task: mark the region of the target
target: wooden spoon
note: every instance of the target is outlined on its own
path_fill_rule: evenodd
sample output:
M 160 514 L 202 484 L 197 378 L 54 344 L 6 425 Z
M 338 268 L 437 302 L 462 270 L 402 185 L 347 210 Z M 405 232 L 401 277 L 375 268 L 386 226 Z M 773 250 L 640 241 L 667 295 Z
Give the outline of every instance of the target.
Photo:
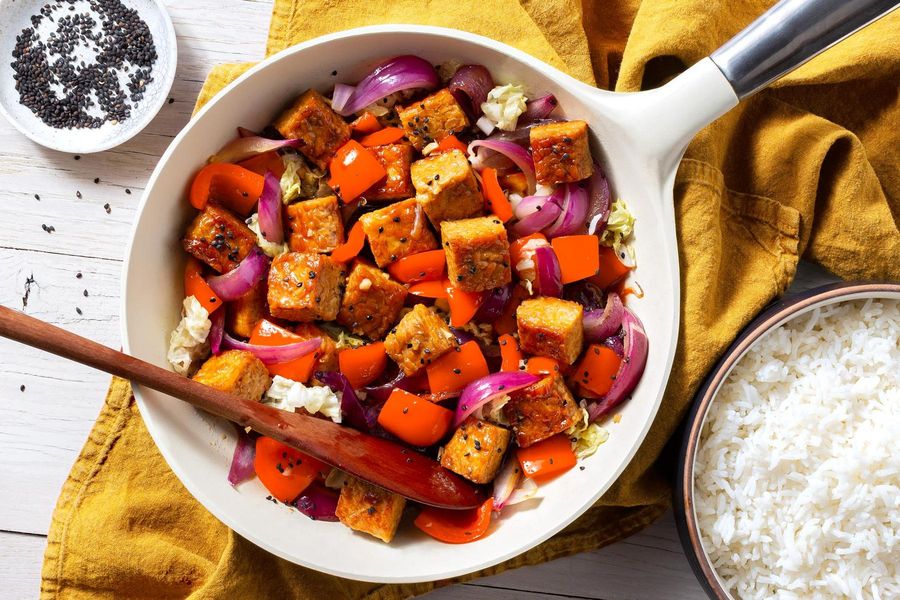
M 248 426 L 261 434 L 278 440 L 355 476 L 420 503 L 443 508 L 460 509 L 476 507 L 484 501 L 483 494 L 471 484 L 442 467 L 431 458 L 393 442 L 305 414 L 288 412 L 217 390 L 6 307 L 0 307 L 0 336 L 8 338 L 130 380 L 186 402 L 244 427 Z

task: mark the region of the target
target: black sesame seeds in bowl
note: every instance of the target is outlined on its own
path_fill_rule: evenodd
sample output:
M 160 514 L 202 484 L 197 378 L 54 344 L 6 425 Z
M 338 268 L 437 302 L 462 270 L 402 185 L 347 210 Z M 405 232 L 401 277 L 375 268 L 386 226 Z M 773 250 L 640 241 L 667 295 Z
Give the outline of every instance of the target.
M 177 52 L 174 28 L 161 0 L 41 0 L 33 2 L 0 1 L 0 113 L 23 134 L 41 145 L 61 151 L 80 154 L 106 150 L 127 141 L 147 125 L 165 103 L 174 78 Z

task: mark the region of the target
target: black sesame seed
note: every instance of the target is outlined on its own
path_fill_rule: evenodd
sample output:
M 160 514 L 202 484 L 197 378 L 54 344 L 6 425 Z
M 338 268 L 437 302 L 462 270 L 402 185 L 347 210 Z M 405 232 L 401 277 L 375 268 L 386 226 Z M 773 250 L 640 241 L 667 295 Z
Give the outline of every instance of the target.
M 109 203 L 105 203 L 103 207 L 107 214 L 111 214 L 111 207 Z
M 90 296 L 89 295 L 88 291 L 86 288 L 83 292 L 83 296 L 86 297 Z
M 129 195 L 131 194 L 131 190 L 128 188 L 126 188 L 125 191 L 126 194 Z
M 80 191 L 76 191 L 76 197 L 79 199 L 83 198 L 82 197 L 82 195 Z
M 23 392 L 26 390 L 26 387 L 23 383 L 20 387 L 20 391 Z
M 77 279 L 81 279 L 83 276 L 83 275 L 80 271 L 75 274 L 77 275 L 75 275 Z
M 40 201 L 40 196 L 38 194 L 34 194 L 34 198 L 39 201 Z
M 82 315 L 83 314 L 81 309 L 78 307 L 76 307 L 75 310 L 78 315 Z
M 100 178 L 98 177 L 97 177 L 94 179 L 94 183 L 97 184 L 100 182 Z

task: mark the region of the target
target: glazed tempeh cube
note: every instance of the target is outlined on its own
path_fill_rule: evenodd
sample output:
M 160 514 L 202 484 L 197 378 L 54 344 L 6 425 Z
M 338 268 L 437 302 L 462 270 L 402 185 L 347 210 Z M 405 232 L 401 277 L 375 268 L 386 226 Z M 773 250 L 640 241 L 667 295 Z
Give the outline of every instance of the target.
M 192 378 L 196 381 L 224 392 L 232 393 L 248 400 L 259 401 L 271 383 L 266 366 L 256 356 L 249 352 L 240 350 L 229 350 L 209 358 Z
M 388 330 L 397 322 L 407 294 L 407 288 L 389 277 L 386 273 L 375 267 L 360 261 L 356 261 L 347 279 L 345 291 L 337 321 L 351 330 L 354 334 L 366 336 L 374 340 L 381 339 Z
M 192 255 L 220 273 L 226 273 L 235 268 L 257 245 L 257 238 L 244 222 L 226 209 L 211 203 L 194 218 L 183 239 L 183 248 Z
M 309 90 L 303 94 L 287 109 L 279 117 L 273 125 L 285 139 L 300 139 L 300 144 L 297 149 L 320 169 L 325 169 L 337 150 L 350 139 L 350 127 L 339 114 L 333 111 L 327 101 L 316 90 Z
M 537 179 L 539 183 L 547 185 L 579 181 L 591 176 L 593 172 L 593 160 L 590 152 L 587 123 L 583 121 L 563 121 L 537 126 L 530 130 L 530 141 Z
M 432 223 L 437 227 L 442 221 L 462 219 L 476 216 L 482 213 L 484 201 L 473 172 L 464 154 L 460 150 L 453 150 L 433 155 L 413 163 L 411 169 L 412 180 L 416 190 L 416 200 L 422 207 Z
M 445 221 L 440 225 L 446 256 L 448 279 L 456 287 L 469 292 L 483 291 L 502 286 L 510 282 L 512 278 L 510 265 L 509 246 L 506 229 L 500 220 L 491 216 L 454 221 Z
M 268 302 L 272 316 L 294 321 L 307 322 L 317 320 L 334 320 L 340 307 L 342 279 L 342 267 L 325 254 L 290 252 L 277 257 L 272 262 L 268 277 Z

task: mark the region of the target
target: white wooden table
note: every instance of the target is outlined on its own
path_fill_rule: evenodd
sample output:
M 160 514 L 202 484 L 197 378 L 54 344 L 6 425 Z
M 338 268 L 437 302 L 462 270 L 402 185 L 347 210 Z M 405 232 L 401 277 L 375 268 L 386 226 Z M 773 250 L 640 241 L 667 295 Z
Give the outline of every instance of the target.
M 76 157 L 40 148 L 0 119 L 0 268 L 0 302 L 113 347 L 121 345 L 118 320 L 121 260 L 142 189 L 163 150 L 188 120 L 195 99 L 208 70 L 217 63 L 257 60 L 262 56 L 271 7 L 271 0 L 168 0 L 178 37 L 179 63 L 172 99 L 144 132 L 126 145 L 101 154 Z M 0 340 L 0 582 L 3 598 L 36 598 L 46 534 L 58 492 L 99 411 L 109 376 L 15 344 Z M 605 549 L 437 591 L 428 597 L 435 600 L 475 597 L 490 599 L 584 598 L 612 600 L 666 598 L 672 600 L 700 599 L 703 595 L 682 553 L 670 514 L 640 535 Z M 48 234 L 41 225 L 52 225 L 56 230 Z

